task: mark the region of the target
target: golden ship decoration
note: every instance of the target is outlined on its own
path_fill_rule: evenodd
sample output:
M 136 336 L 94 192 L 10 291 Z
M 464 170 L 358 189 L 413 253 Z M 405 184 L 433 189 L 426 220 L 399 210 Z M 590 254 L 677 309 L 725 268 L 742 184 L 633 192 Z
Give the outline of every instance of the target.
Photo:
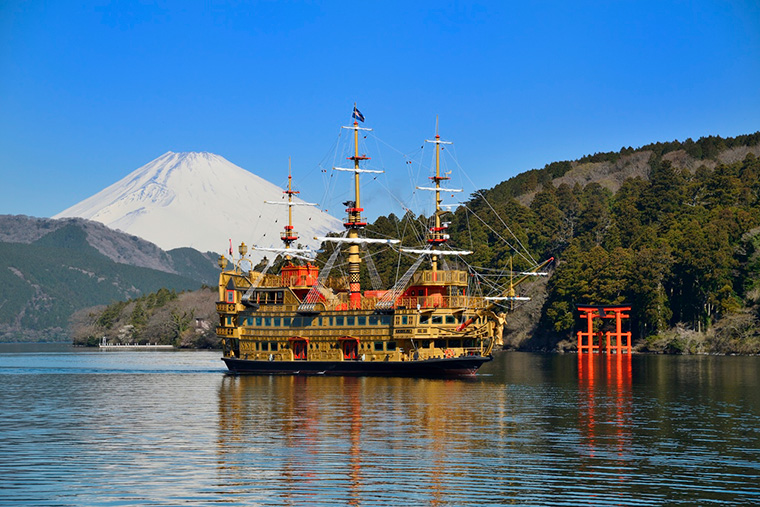
M 472 252 L 446 248 L 448 223 L 441 218 L 450 211 L 442 203 L 442 194 L 463 191 L 441 186 L 450 177 L 441 174 L 441 148 L 450 142 L 441 140 L 436 120 L 436 139 L 426 141 L 435 147 L 435 173 L 430 178 L 434 186 L 415 188 L 434 193 L 435 207 L 425 245 L 420 248 L 398 248 L 399 254 L 418 256 L 415 261 L 390 289 L 361 290 L 360 275 L 362 260 L 359 249 L 370 244 L 384 244 L 396 248 L 401 240 L 365 237 L 361 234 L 367 226 L 361 205 L 360 180 L 362 174 L 376 174 L 384 171 L 362 168 L 361 163 L 370 158 L 359 153 L 359 132 L 371 130 L 358 125 L 365 118 L 354 105 L 352 125 L 344 128 L 353 131 L 353 168 L 333 167 L 335 171 L 353 173 L 354 195 L 346 204 L 345 231 L 339 236 L 314 238 L 334 245 L 333 251 L 321 269 L 314 261 L 315 249 L 293 247 L 299 237 L 293 226 L 293 207 L 314 204 L 293 201 L 292 175 L 289 162 L 287 201 L 271 201 L 266 204 L 287 204 L 289 221 L 281 234 L 282 248 L 255 248 L 274 255 L 261 270 L 244 269 L 248 247 L 242 242 L 238 248 L 239 257 L 229 262 L 225 256 L 220 256 L 219 299 L 216 305 L 220 320 L 217 329 L 223 348 L 223 360 L 231 372 L 241 374 L 285 374 L 451 376 L 472 376 L 481 365 L 491 360 L 494 347 L 501 347 L 505 315 L 497 310 L 500 304 L 528 299 L 517 295 L 514 288 L 529 278 L 548 274 L 540 270 L 554 259 L 548 260 L 514 276 L 510 264 L 508 289 L 497 296 L 474 296 L 468 288 L 470 273 L 462 269 L 450 269 L 445 257 L 461 258 Z M 348 249 L 347 276 L 329 276 L 344 245 Z M 380 280 L 368 251 L 365 260 L 373 286 Z M 279 274 L 268 274 L 277 257 L 285 258 Z M 430 267 L 419 269 L 427 258 Z

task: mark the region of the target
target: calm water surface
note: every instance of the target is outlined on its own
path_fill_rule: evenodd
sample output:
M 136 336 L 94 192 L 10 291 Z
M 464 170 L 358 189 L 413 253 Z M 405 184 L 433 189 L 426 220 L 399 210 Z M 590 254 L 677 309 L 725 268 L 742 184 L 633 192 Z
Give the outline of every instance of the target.
M 0 351 L 0 505 L 426 505 L 659 505 L 760 504 L 760 357 L 589 357 L 503 353 L 470 381 L 388 378 L 276 377 L 235 377 L 226 375 L 218 352 L 102 352 L 58 346 L 1 346 Z

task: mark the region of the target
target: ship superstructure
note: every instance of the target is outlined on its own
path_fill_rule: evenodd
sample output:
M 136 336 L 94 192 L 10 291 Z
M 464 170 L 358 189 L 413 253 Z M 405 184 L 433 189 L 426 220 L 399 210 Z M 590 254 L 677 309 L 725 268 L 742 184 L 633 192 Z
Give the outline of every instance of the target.
M 353 167 L 333 169 L 353 173 L 354 199 L 346 202 L 345 232 L 340 236 L 317 239 L 335 244 L 335 249 L 322 270 L 308 259 L 309 250 L 291 247 L 298 237 L 292 223 L 293 192 L 289 173 L 287 197 L 289 219 L 281 238 L 285 248 L 268 250 L 287 258 L 278 275 L 253 270 L 245 270 L 246 244 L 240 244 L 238 259 L 230 264 L 224 256 L 220 258 L 219 300 L 216 307 L 221 321 L 216 333 L 222 338 L 225 363 L 232 372 L 270 374 L 354 374 L 435 376 L 472 375 L 485 362 L 490 361 L 494 345 L 500 342 L 504 318 L 494 312 L 495 301 L 468 293 L 468 271 L 441 267 L 441 257 L 466 255 L 471 252 L 444 248 L 448 239 L 446 223 L 442 219 L 441 192 L 461 191 L 440 186 L 448 177 L 440 174 L 441 139 L 437 132 L 433 142 L 436 150 L 435 174 L 430 187 L 416 187 L 435 193 L 435 208 L 426 245 L 418 249 L 402 249 L 404 253 L 420 256 L 389 290 L 362 290 L 360 279 L 360 246 L 372 243 L 398 244 L 398 240 L 363 237 L 362 233 L 367 224 L 362 215 L 360 183 L 361 174 L 383 172 L 361 168 L 361 163 L 370 158 L 359 153 L 359 131 L 368 130 L 358 125 L 362 115 L 354 108 L 354 124 L 346 128 L 354 131 Z M 348 248 L 348 278 L 328 275 L 340 248 Z M 515 298 L 512 283 L 504 298 Z M 418 269 L 425 260 L 429 260 L 429 268 Z M 535 266 L 535 272 L 547 263 Z

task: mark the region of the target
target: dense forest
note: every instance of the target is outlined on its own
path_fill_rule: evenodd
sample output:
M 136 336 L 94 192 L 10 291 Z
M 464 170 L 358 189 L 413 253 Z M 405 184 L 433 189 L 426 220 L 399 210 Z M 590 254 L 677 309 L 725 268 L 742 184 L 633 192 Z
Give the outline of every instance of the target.
M 635 150 L 623 147 L 620 152 L 596 154 L 575 162 L 559 162 L 521 174 L 489 190 L 475 192 L 467 203 L 445 219 L 450 221 L 451 244 L 475 252 L 466 261 L 476 266 L 505 267 L 512 256 L 517 270 L 530 267 L 517 253 L 519 240 L 537 259 L 556 258 L 555 269 L 548 283 L 529 347 L 555 349 L 564 340 L 571 340 L 576 325 L 575 304 L 631 304 L 633 308 L 630 325 L 641 351 L 760 353 L 760 160 L 751 152 L 735 163 L 719 163 L 718 155 L 737 146 L 758 146 L 760 133 L 729 139 L 708 137 L 693 141 L 652 144 Z M 615 161 L 643 152 L 648 154 L 647 177 L 627 178 L 615 193 L 594 181 L 585 185 L 552 184 L 579 163 Z M 368 229 L 372 235 L 403 237 L 407 244 L 419 244 L 429 220 L 410 213 L 403 217 L 379 217 Z M 391 282 L 411 263 L 410 259 L 375 254 L 375 265 L 384 283 Z M 676 166 L 663 156 L 680 150 L 700 164 L 693 170 Z M 516 199 L 528 191 L 534 194 L 527 207 Z M 505 242 L 507 225 L 516 235 Z M 366 275 L 362 285 L 369 286 L 370 278 Z

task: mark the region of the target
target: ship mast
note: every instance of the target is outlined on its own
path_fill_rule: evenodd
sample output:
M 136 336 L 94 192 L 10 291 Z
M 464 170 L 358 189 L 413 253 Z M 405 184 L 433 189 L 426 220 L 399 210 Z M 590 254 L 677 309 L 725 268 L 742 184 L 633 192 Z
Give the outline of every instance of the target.
M 440 183 L 445 180 L 451 179 L 446 176 L 441 176 L 440 167 L 440 152 L 442 144 L 453 144 L 450 142 L 442 141 L 438 132 L 438 117 L 436 117 L 436 131 L 435 140 L 426 140 L 426 142 L 435 143 L 435 175 L 429 178 L 435 183 L 435 187 L 416 187 L 421 190 L 430 190 L 435 192 L 435 202 L 434 223 L 430 230 L 430 234 L 427 241 L 434 247 L 444 244 L 448 240 L 448 236 L 445 232 L 449 226 L 441 224 L 441 215 L 446 212 L 441 209 L 441 191 L 461 192 L 461 189 L 451 189 L 441 188 Z M 434 253 L 431 257 L 431 268 L 435 279 L 438 268 L 438 255 Z
M 284 226 L 285 232 L 281 234 L 281 239 L 283 242 L 286 250 L 290 249 L 291 244 L 297 240 L 299 236 L 293 229 L 293 207 L 292 198 L 294 194 L 297 194 L 301 192 L 292 190 L 292 180 L 291 159 L 289 156 L 288 161 L 289 170 L 288 179 L 288 189 L 282 192 L 288 195 L 288 225 Z M 290 260 L 291 259 L 290 255 L 286 254 L 285 259 Z
M 361 307 L 361 300 L 360 269 L 361 259 L 359 252 L 361 244 L 396 244 L 401 241 L 395 239 L 361 238 L 358 231 L 365 228 L 367 224 L 361 213 L 363 209 L 360 205 L 360 173 L 383 173 L 383 170 L 360 169 L 360 161 L 371 159 L 364 155 L 359 155 L 358 138 L 360 130 L 369 131 L 373 129 L 358 127 L 358 121 L 364 122 L 364 118 L 354 104 L 353 116 L 354 120 L 353 125 L 341 128 L 354 129 L 354 155 L 346 158 L 354 162 L 354 168 L 332 167 L 335 171 L 354 172 L 354 187 L 355 193 L 354 200 L 344 202 L 348 216 L 344 224 L 347 231 L 346 237 L 315 237 L 316 240 L 338 243 L 349 243 L 348 269 L 349 275 L 349 308 L 354 309 Z
M 265 204 L 280 205 L 288 205 L 288 223 L 284 228 L 284 232 L 280 233 L 281 240 L 284 244 L 284 248 L 274 248 L 253 246 L 257 250 L 273 252 L 279 254 L 285 254 L 285 258 L 290 261 L 292 257 L 303 258 L 301 254 L 311 255 L 316 252 L 307 248 L 292 248 L 291 244 L 299 239 L 298 233 L 294 231 L 293 220 L 293 206 L 316 206 L 316 203 L 304 202 L 294 202 L 293 197 L 301 192 L 292 190 L 292 178 L 291 159 L 289 156 L 288 161 L 289 172 L 287 189 L 282 192 L 288 196 L 287 201 L 264 201 Z
M 349 307 L 354 308 L 360 308 L 361 302 L 360 267 L 361 261 L 360 252 L 360 243 L 367 241 L 359 238 L 359 231 L 365 228 L 367 224 L 361 213 L 363 209 L 360 204 L 360 173 L 380 173 L 384 171 L 360 169 L 360 161 L 369 160 L 367 156 L 359 154 L 359 130 L 371 131 L 371 129 L 358 126 L 358 121 L 365 121 L 363 117 L 354 104 L 353 116 L 354 120 L 353 125 L 348 127 L 342 127 L 354 130 L 354 155 L 346 158 L 354 162 L 354 168 L 342 168 L 334 167 L 334 170 L 354 172 L 354 201 L 348 201 L 344 203 L 348 215 L 344 226 L 347 230 L 345 241 L 349 243 L 348 269 L 349 277 Z

